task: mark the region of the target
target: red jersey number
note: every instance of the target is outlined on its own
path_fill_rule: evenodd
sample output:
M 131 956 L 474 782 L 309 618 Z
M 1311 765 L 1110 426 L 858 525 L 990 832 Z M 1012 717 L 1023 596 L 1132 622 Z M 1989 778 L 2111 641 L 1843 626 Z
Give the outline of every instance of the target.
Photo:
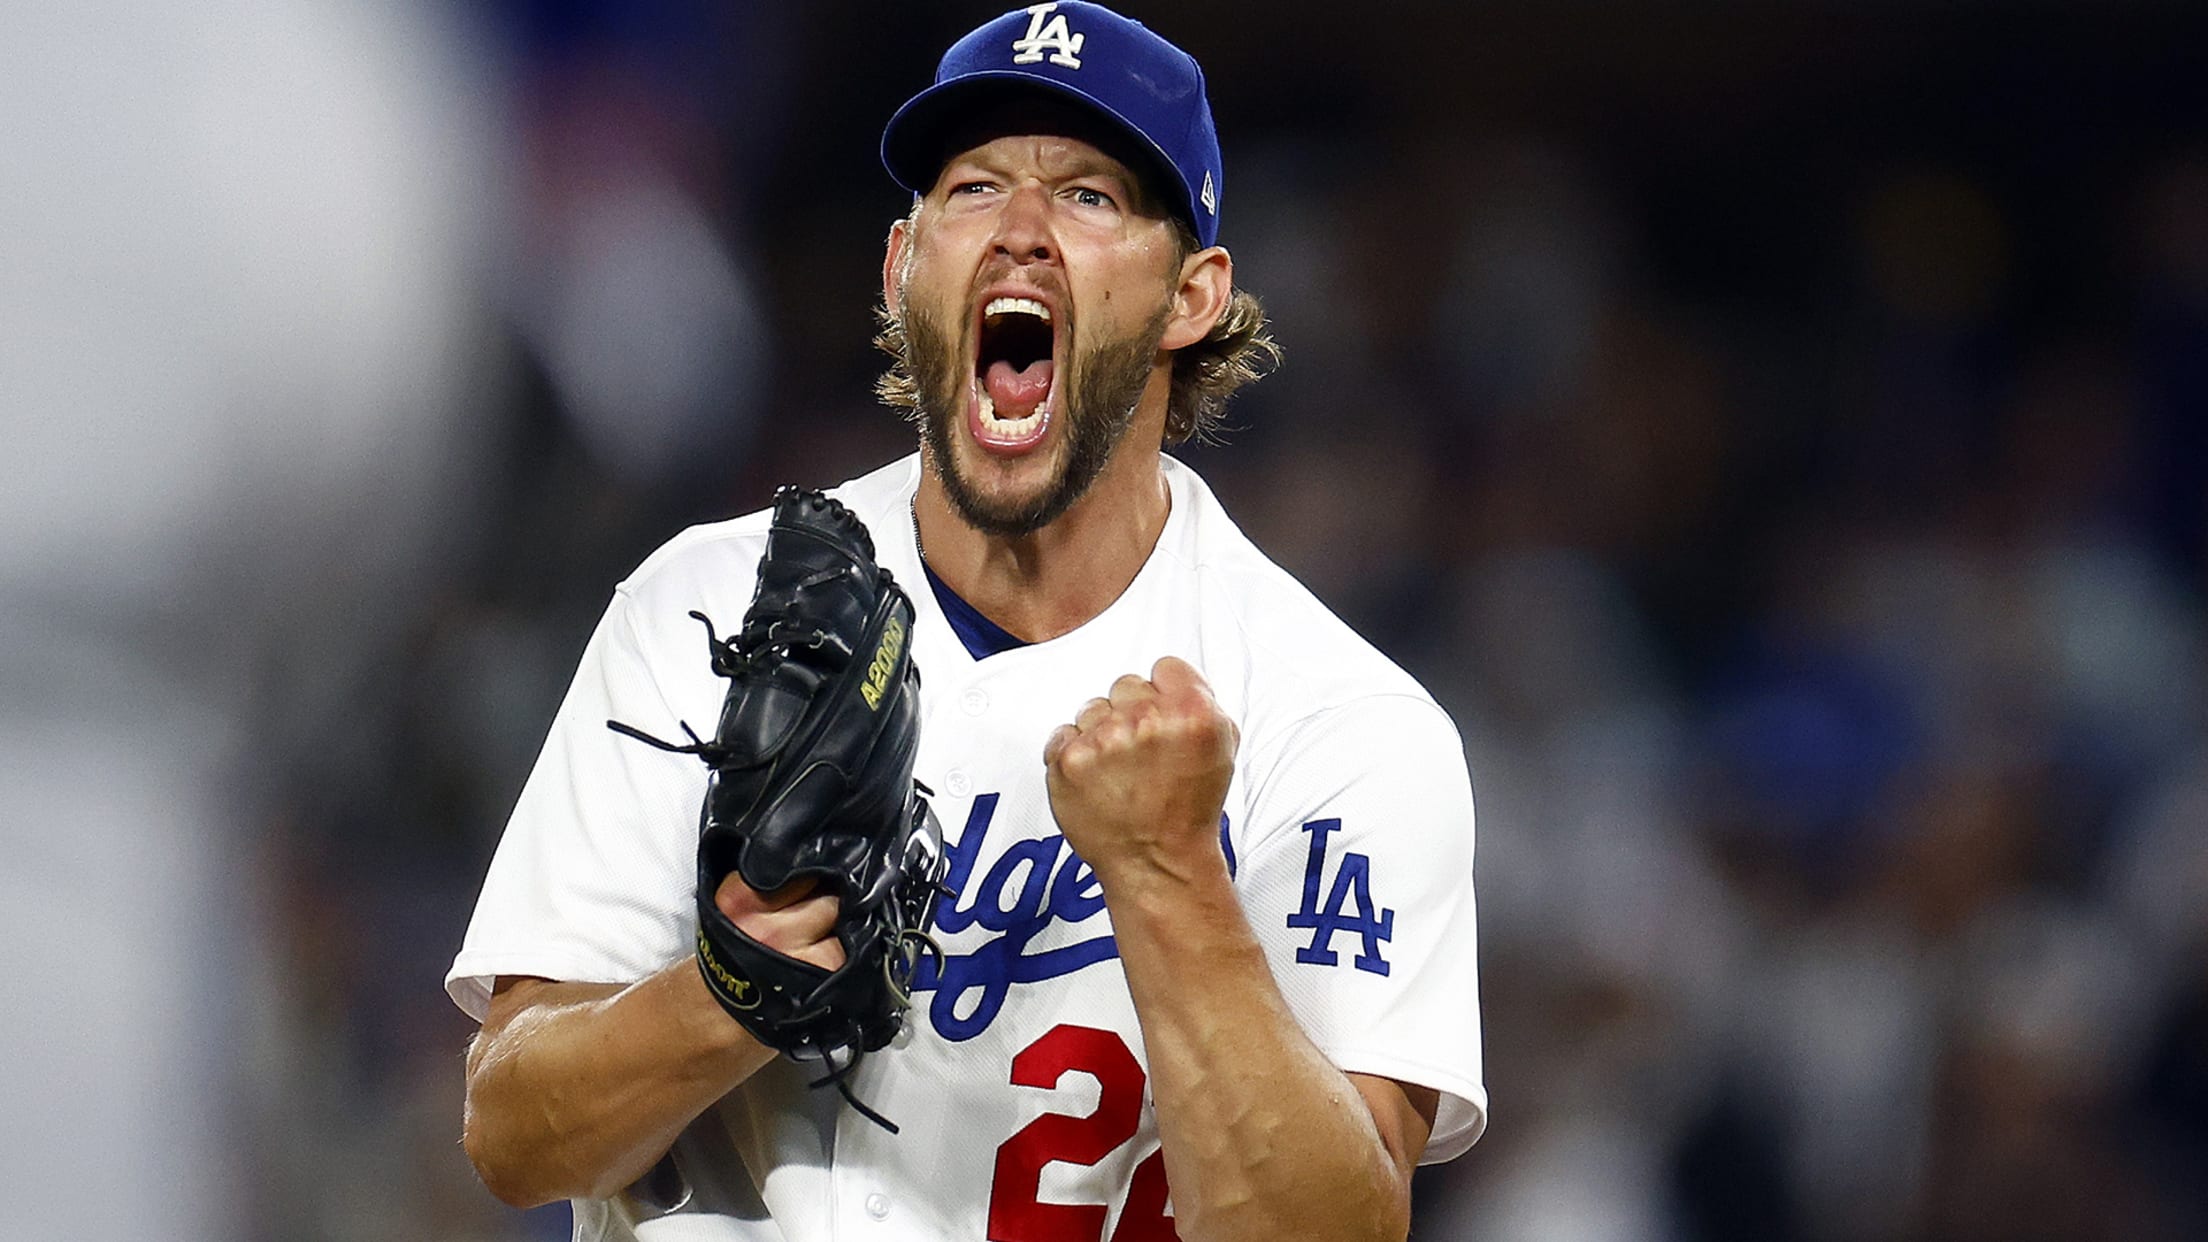
M 1061 1023 L 1025 1049 L 1013 1059 L 1010 1080 L 1014 1085 L 1055 1089 L 1067 1073 L 1081 1071 L 1094 1075 L 1101 1087 L 1097 1109 L 1085 1116 L 1051 1112 L 1040 1116 L 1006 1140 L 997 1150 L 988 1221 L 989 1242 L 1103 1242 L 1107 1205 L 1043 1203 L 1038 1198 L 1043 1166 L 1057 1161 L 1091 1167 L 1134 1137 L 1139 1129 L 1146 1074 L 1122 1038 L 1115 1032 Z M 1127 1204 L 1109 1242 L 1179 1242 L 1170 1216 L 1164 1214 L 1168 1191 L 1161 1149 L 1139 1164 L 1131 1181 Z

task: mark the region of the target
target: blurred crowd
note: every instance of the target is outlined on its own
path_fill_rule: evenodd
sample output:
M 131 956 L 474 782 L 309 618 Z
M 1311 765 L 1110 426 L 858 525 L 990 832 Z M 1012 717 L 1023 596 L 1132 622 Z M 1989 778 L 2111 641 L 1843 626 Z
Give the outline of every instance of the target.
M 2208 153 L 2194 19 L 2182 10 L 1774 5 L 1680 17 L 1661 5 L 1411 7 L 1346 28 L 1327 5 L 1126 4 L 1206 63 L 1228 161 L 1221 239 L 1272 314 L 1289 362 L 1235 403 L 1227 442 L 1184 451 L 1258 543 L 1437 694 L 1462 729 L 1475 782 L 1490 1130 L 1469 1156 L 1420 1174 L 1415 1238 L 1548 1242 L 2081 1242 L 2208 1237 Z M 76 641 L 154 663 L 205 716 L 226 814 L 189 820 L 226 869 L 191 893 L 232 911 L 198 971 L 226 1015 L 204 1035 L 222 1184 L 211 1238 L 564 1239 L 565 1208 L 513 1213 L 476 1186 L 457 1141 L 466 1020 L 439 988 L 505 816 L 611 585 L 682 525 L 761 507 L 776 483 L 832 484 L 909 449 L 911 431 L 869 396 L 880 239 L 904 203 L 873 160 L 878 126 L 952 38 L 1000 6 L 503 0 L 466 27 L 422 18 L 354 59 L 363 5 L 324 0 L 315 11 L 383 141 L 329 176 L 328 205 L 404 170 L 452 201 L 353 221 L 362 261 L 297 278 L 299 320 L 333 280 L 390 285 L 333 344 L 277 315 L 236 335 L 317 362 L 244 408 L 252 427 L 334 407 L 311 445 L 362 470 L 292 473 L 275 451 L 257 502 L 210 526 L 165 614 L 206 661 L 126 626 Z M 141 572 L 88 597 L 55 552 L 17 599 L 131 599 Z M 60 654 L 10 681 L 80 693 Z M 360 408 L 437 412 L 431 426 L 348 414 Z M 427 169 L 385 157 L 434 132 Z M 382 245 L 423 269 L 386 271 Z

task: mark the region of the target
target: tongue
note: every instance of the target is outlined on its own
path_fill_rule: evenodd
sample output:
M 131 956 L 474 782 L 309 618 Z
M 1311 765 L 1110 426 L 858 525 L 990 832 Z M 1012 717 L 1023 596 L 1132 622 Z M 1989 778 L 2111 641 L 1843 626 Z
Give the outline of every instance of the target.
M 984 378 L 987 390 L 994 404 L 994 416 L 1001 420 L 1014 420 L 1028 417 L 1048 394 L 1054 371 L 1054 362 L 1047 357 L 1032 363 L 1023 370 L 1015 370 L 1009 362 L 1001 360 L 991 363 Z

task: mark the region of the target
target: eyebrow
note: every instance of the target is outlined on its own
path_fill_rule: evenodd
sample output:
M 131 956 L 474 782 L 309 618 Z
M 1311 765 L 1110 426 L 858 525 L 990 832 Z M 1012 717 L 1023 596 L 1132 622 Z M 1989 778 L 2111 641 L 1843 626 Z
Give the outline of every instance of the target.
M 1109 180 L 1123 205 L 1142 217 L 1172 218 L 1170 200 L 1161 197 L 1142 170 L 1103 150 L 1080 151 L 1070 146 L 1063 146 L 1064 159 L 1045 179 L 1055 183 L 1088 179 Z M 971 147 L 951 157 L 944 165 L 945 175 L 967 167 L 1000 174 L 1004 171 L 1004 161 L 982 154 L 1001 137 Z M 1066 135 L 1035 135 L 1046 140 L 1072 141 Z
M 1125 184 L 1133 184 L 1137 179 L 1134 172 L 1109 155 L 1076 151 L 1060 148 L 1066 152 L 1063 158 L 1044 161 L 1052 167 L 1042 174 L 1046 180 L 1064 181 L 1089 177 L 1107 178 Z M 1005 171 L 1007 161 L 982 154 L 979 147 L 953 157 L 945 167 L 952 168 L 967 166 L 998 172 Z

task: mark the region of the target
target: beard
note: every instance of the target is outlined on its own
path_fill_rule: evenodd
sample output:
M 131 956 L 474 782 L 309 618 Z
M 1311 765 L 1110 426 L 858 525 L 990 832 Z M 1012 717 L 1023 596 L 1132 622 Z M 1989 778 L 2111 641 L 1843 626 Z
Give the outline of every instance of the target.
M 1052 415 L 1067 444 L 1054 477 L 1033 496 L 1005 499 L 986 494 L 960 469 L 953 444 L 963 422 L 970 374 L 963 365 L 967 359 L 938 318 L 907 303 L 904 320 L 905 338 L 902 362 L 913 379 L 923 453 L 933 463 L 954 508 L 968 525 L 995 537 L 1022 537 L 1047 527 L 1081 498 L 1105 468 L 1131 423 L 1156 358 L 1168 315 L 1165 307 L 1134 333 L 1075 352 Z

